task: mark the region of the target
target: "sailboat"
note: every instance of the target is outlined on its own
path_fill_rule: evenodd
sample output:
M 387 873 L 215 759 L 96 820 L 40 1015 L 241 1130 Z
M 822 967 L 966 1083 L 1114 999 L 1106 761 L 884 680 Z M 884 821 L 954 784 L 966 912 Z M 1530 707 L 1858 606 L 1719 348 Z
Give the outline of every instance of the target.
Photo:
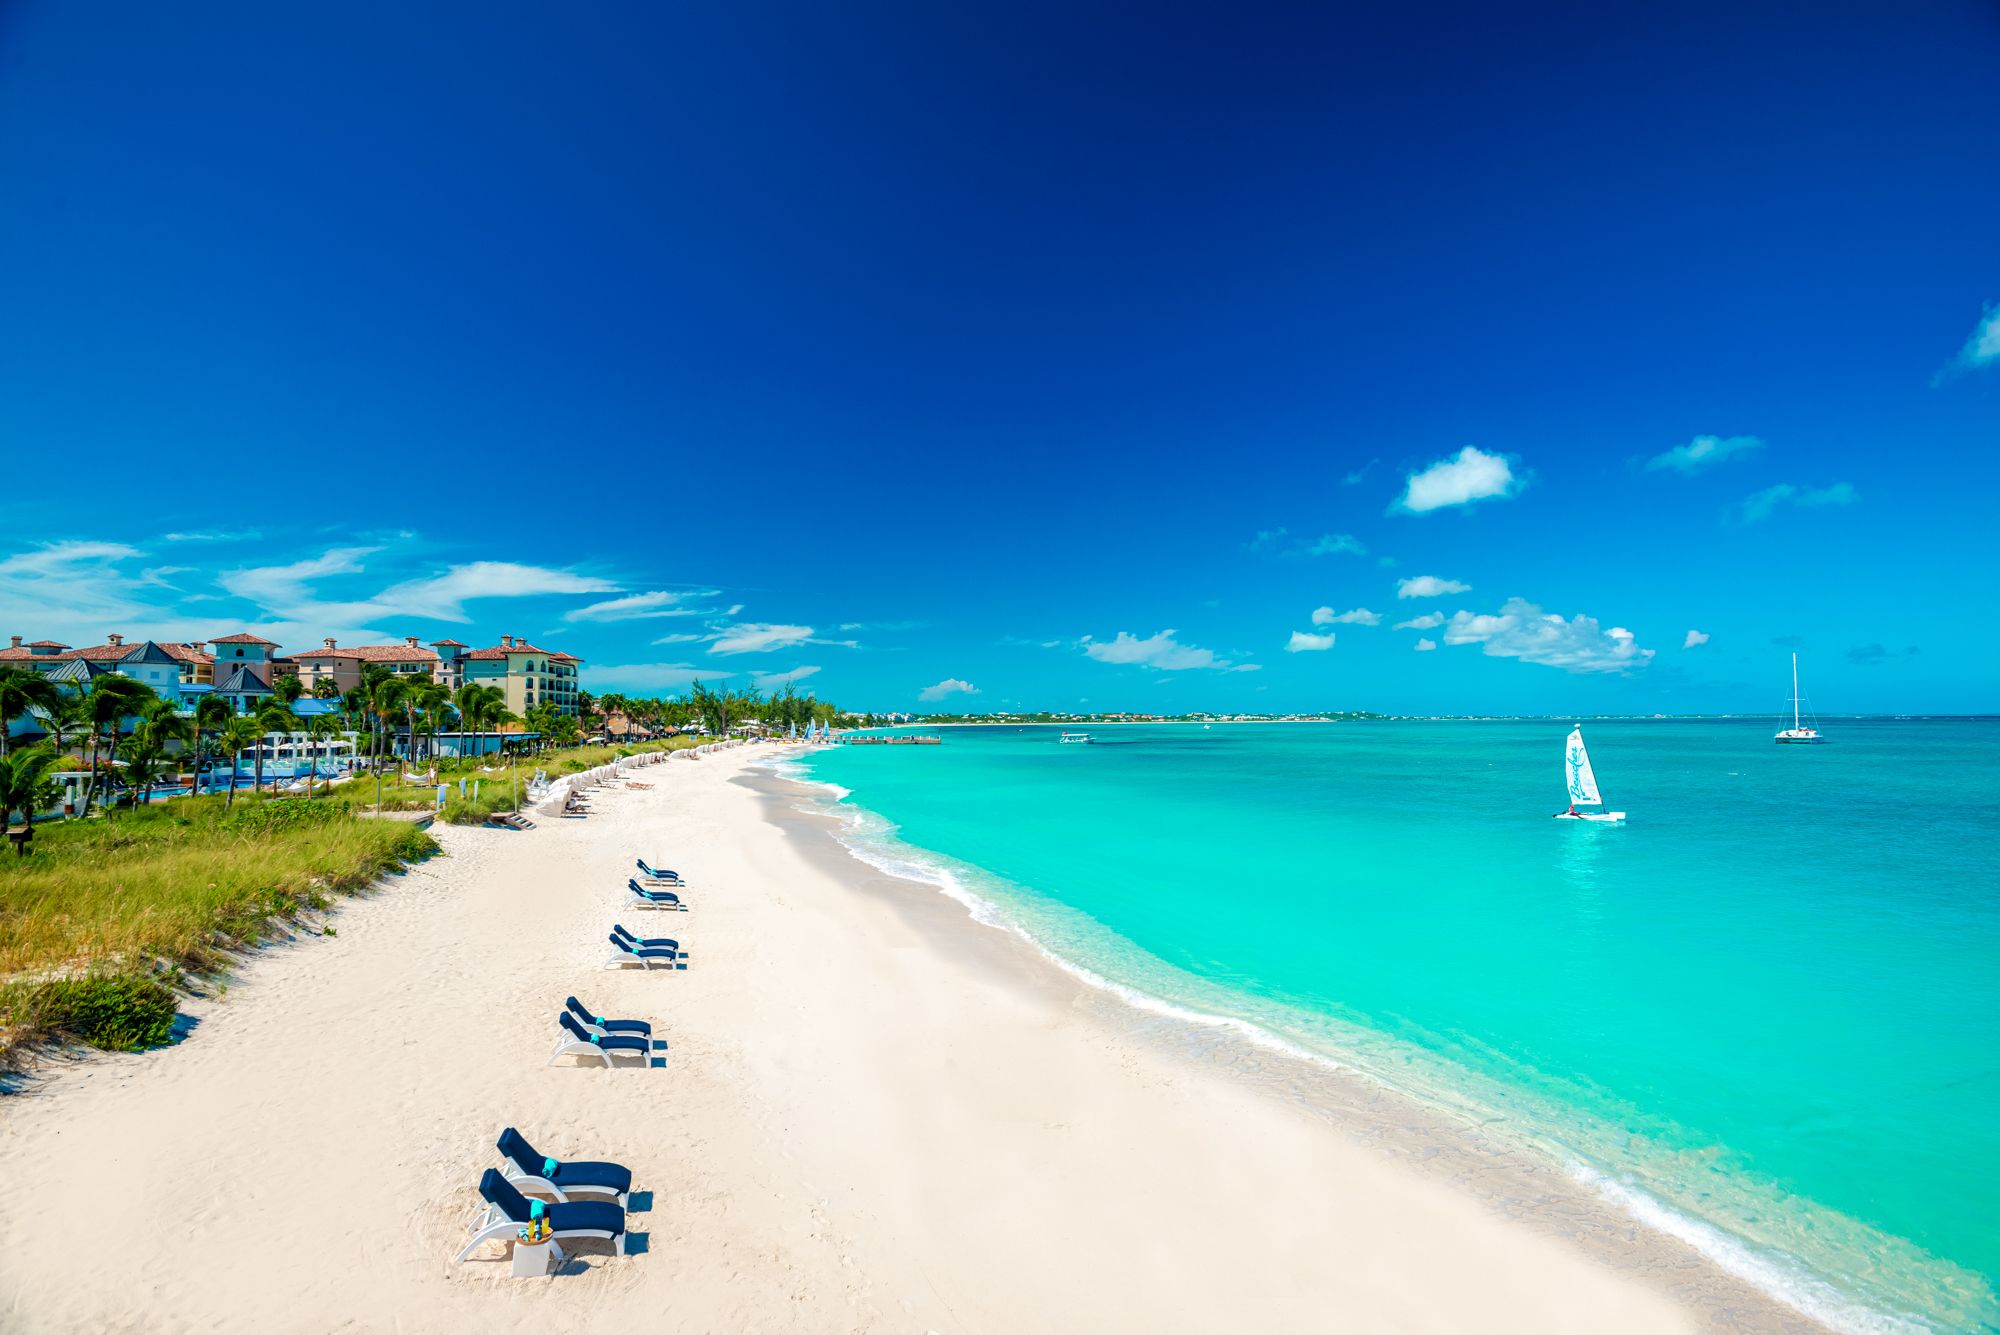
M 1819 744 L 1823 740 L 1817 729 L 1802 725 L 1800 710 L 1800 693 L 1798 683 L 1797 653 L 1792 654 L 1792 681 L 1793 689 L 1791 701 L 1794 707 L 1794 720 L 1791 728 L 1778 730 L 1774 739 L 1778 744 Z
M 1607 823 L 1624 822 L 1626 812 L 1587 812 L 1577 810 L 1578 806 L 1601 806 L 1602 800 L 1579 726 L 1573 729 L 1565 745 L 1564 768 L 1565 783 L 1570 800 L 1569 810 L 1555 814 L 1555 818 Z

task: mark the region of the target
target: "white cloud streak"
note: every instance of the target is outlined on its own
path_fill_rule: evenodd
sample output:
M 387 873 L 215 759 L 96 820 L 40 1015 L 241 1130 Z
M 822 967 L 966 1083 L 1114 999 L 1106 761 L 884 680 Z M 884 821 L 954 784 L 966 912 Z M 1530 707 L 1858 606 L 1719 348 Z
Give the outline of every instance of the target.
M 1405 492 L 1391 507 L 1391 513 L 1417 514 L 1513 495 L 1525 484 L 1525 476 L 1515 474 L 1514 461 L 1505 455 L 1487 453 L 1469 445 L 1453 457 L 1439 461 L 1407 476 Z
M 1775 484 L 1749 496 L 1738 507 L 1738 516 L 1743 523 L 1756 523 L 1768 518 L 1779 508 L 1787 505 L 1804 508 L 1850 505 L 1859 498 L 1854 486 L 1846 482 L 1837 482 L 1825 487 L 1817 488 L 1786 483 Z
M 1098 641 L 1086 636 L 1081 643 L 1086 655 L 1098 661 L 1112 664 L 1135 665 L 1165 671 L 1204 669 L 1245 671 L 1256 670 L 1254 665 L 1233 663 L 1210 650 L 1177 642 L 1173 628 L 1142 639 L 1122 630 L 1112 641 Z
M 1337 612 L 1332 607 L 1323 606 L 1316 609 L 1311 616 L 1312 624 L 1320 626 L 1343 624 L 1354 624 L 1368 626 L 1378 626 L 1382 618 L 1379 614 L 1364 608 L 1358 608 L 1345 612 Z
M 1427 575 L 1399 579 L 1397 586 L 1397 598 L 1402 599 L 1417 599 L 1432 598 L 1467 592 L 1473 587 L 1460 581 Z
M 1733 455 L 1753 451 L 1763 446 L 1763 440 L 1754 436 L 1719 437 L 1712 435 L 1699 435 L 1686 444 L 1674 447 L 1649 459 L 1645 465 L 1647 471 L 1671 470 L 1686 475 L 1692 475 L 1720 463 Z
M 1683 651 L 1688 650 L 1708 643 L 1711 638 L 1709 634 L 1696 629 L 1688 629 L 1683 644 Z
M 946 678 L 920 691 L 919 699 L 926 702 L 937 702 L 955 694 L 971 695 L 980 693 L 978 688 L 967 680 L 956 678 Z
M 1514 658 L 1579 674 L 1626 672 L 1647 665 L 1655 651 L 1638 647 L 1633 633 L 1621 627 L 1601 628 L 1597 619 L 1581 614 L 1567 620 L 1523 599 L 1510 597 L 1497 614 L 1455 613 L 1446 625 L 1443 640 L 1448 645 L 1480 644 L 1488 656 Z
M 1968 340 L 1955 357 L 1933 377 L 1933 386 L 1937 385 L 1957 375 L 1990 367 L 2000 360 L 2000 303 L 1986 308 Z
M 1427 630 L 1436 628 L 1444 624 L 1445 618 L 1442 613 L 1436 611 L 1394 624 L 1393 628 L 1398 630 L 1407 629 Z
M 1292 653 L 1325 651 L 1334 648 L 1337 636 L 1332 632 L 1316 634 L 1294 631 L 1285 647 L 1285 652 Z

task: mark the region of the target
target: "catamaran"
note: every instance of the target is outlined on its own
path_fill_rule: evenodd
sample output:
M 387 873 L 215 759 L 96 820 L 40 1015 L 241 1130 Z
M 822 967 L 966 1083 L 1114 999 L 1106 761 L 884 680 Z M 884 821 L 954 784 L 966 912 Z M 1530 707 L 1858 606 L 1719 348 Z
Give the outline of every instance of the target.
M 1072 733 L 1064 730 L 1059 737 L 1059 744 L 1092 744 L 1093 740 L 1090 734 L 1086 732 Z
M 1794 707 L 1794 718 L 1792 728 L 1778 730 L 1774 739 L 1778 744 L 1820 744 L 1823 739 L 1815 728 L 1803 726 L 1800 711 L 1800 693 L 1798 683 L 1797 653 L 1792 654 L 1792 681 L 1793 689 L 1791 701 Z
M 1554 814 L 1556 818 L 1609 823 L 1624 822 L 1626 813 L 1622 811 L 1608 812 L 1587 812 L 1577 810 L 1578 806 L 1601 806 L 1602 800 L 1579 726 L 1572 731 L 1565 744 L 1564 775 L 1571 806 L 1564 812 Z

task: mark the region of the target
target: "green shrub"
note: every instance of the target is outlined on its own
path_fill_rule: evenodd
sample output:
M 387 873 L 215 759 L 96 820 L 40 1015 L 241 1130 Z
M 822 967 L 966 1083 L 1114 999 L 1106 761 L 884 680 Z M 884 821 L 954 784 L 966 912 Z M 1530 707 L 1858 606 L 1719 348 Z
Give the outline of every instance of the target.
M 10 988 L 3 1004 L 8 1028 L 82 1042 L 111 1051 L 134 1051 L 163 1045 L 169 1041 L 178 1007 L 173 991 L 160 980 L 147 974 L 96 974 L 81 979 L 53 981 Z

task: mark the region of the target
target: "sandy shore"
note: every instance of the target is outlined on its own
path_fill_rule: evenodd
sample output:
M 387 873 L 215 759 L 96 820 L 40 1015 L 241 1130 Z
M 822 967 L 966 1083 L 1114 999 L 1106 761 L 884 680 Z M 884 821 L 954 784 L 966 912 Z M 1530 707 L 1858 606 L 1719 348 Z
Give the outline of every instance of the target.
M 0 1329 L 274 1331 L 679 1329 L 709 1331 L 1640 1331 L 1811 1328 L 1672 1240 L 1645 1231 L 1550 1170 L 1371 1087 L 1189 1032 L 1080 984 L 1012 935 L 976 924 L 953 900 L 859 864 L 736 752 L 651 768 L 652 789 L 600 793 L 588 821 L 545 820 L 534 832 L 441 829 L 447 853 L 338 910 L 335 936 L 310 935 L 248 958 L 224 998 L 190 1004 L 194 1033 L 171 1051 L 50 1065 L 26 1092 L 0 1100 L 0 1147 L 14 1203 L 0 1215 Z M 510 1123 L 557 1157 L 618 1159 L 636 1170 L 635 1256 L 582 1247 L 563 1275 L 513 1281 L 499 1244 L 456 1266 L 498 1131 Z M 670 1049 L 648 1069 L 548 1067 L 555 1010 L 571 991 L 600 1013 L 651 1019 Z M 681 939 L 692 958 L 677 972 L 601 969 L 610 923 Z M 632 912 L 620 901 L 633 856 L 664 860 L 690 878 L 687 914 Z

